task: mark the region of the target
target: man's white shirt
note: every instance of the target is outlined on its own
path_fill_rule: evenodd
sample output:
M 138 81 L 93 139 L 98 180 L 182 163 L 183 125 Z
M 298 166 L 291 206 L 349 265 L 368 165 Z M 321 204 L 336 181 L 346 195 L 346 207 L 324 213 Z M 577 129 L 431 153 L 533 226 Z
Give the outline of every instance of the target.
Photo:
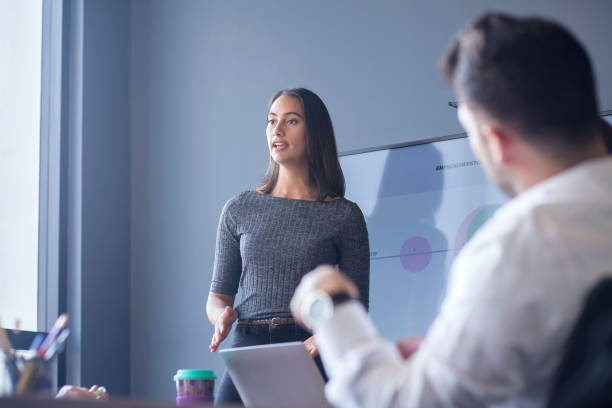
M 533 407 L 545 404 L 554 372 L 559 364 L 565 343 L 590 289 L 605 276 L 612 276 L 612 159 L 606 158 L 579 164 L 530 188 L 499 209 L 463 249 L 453 264 L 447 291 L 440 313 L 431 326 L 423 343 L 415 355 L 407 360 L 402 359 L 394 344 L 381 338 L 359 302 L 351 302 L 340 305 L 330 320 L 315 328 L 316 340 L 330 380 L 326 388 L 327 396 L 334 405 L 345 407 Z M 419 310 L 388 310 L 399 319 L 408 319 Z

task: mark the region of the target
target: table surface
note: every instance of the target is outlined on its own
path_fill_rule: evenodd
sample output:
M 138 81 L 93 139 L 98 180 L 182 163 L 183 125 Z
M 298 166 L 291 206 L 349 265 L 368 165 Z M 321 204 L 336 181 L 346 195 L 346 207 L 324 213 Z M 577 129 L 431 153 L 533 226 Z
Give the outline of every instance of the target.
M 0 398 L 0 407 L 5 408 L 31 408 L 35 407 L 48 408 L 90 408 L 94 407 L 101 408 L 105 407 L 112 408 L 143 408 L 147 407 L 154 408 L 167 408 L 176 407 L 176 404 L 169 402 L 152 401 L 132 399 L 128 399 L 112 398 L 108 401 L 93 400 L 89 401 L 61 400 L 49 398 Z M 218 408 L 242 408 L 242 405 L 217 405 Z M 201 405 L 191 405 L 189 406 L 212 407 L 214 404 L 203 404 Z

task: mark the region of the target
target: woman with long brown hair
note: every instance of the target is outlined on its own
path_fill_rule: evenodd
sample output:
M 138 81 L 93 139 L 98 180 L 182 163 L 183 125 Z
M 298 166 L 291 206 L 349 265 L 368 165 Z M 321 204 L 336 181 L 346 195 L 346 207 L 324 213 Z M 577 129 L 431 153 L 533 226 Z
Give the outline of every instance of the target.
M 206 307 L 208 318 L 215 328 L 210 347 L 213 353 L 229 333 L 234 322 L 238 319 L 232 347 L 295 341 L 303 341 L 324 375 L 313 336 L 292 321 L 289 302 L 302 276 L 320 264 L 338 265 L 352 279 L 359 289 L 362 303 L 367 307 L 369 300 L 369 246 L 364 216 L 356 204 L 344 198 L 345 182 L 337 156 L 337 150 L 331 118 L 322 100 L 315 93 L 303 88 L 280 90 L 272 97 L 267 114 L 266 131 L 270 160 L 262 185 L 253 191 L 245 191 L 228 201 L 222 211 L 218 230 L 213 277 Z M 216 398 L 217 403 L 240 402 L 239 396 L 226 372 L 220 383 Z M 234 309 L 234 300 L 240 286 L 243 297 Z

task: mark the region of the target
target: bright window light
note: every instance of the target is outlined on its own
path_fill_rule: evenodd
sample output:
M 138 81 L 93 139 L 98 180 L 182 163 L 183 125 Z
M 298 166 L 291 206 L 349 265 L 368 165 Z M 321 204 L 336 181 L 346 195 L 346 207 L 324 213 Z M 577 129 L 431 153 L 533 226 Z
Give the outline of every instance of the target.
M 41 65 L 42 0 L 0 0 L 0 294 L 0 322 L 3 327 L 13 328 L 18 318 L 21 323 L 21 329 L 37 332 L 39 192 Z

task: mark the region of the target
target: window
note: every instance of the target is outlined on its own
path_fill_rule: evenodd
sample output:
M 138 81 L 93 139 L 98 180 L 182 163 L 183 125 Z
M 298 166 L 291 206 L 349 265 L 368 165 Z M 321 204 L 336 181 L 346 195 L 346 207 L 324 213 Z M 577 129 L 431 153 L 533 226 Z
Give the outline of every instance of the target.
M 39 197 L 41 90 L 42 0 L 15 1 L 11 0 L 0 0 L 0 226 L 0 317 L 3 326 L 13 328 L 16 320 L 20 318 L 22 330 L 38 331 L 38 260 L 39 230 Z

